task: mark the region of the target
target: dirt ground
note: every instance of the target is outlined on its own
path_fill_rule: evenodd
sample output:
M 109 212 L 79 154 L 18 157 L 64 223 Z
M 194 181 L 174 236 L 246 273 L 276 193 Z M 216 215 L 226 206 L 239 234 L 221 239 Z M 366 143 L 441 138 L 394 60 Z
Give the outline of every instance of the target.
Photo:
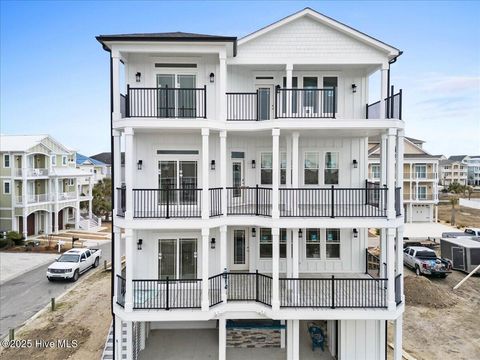
M 453 360 L 463 360 L 480 359 L 480 319 L 479 315 L 480 303 L 480 276 L 471 277 L 458 290 L 453 290 L 454 286 L 463 279 L 466 274 L 454 270 L 446 279 L 429 278 L 423 277 L 417 281 L 413 272 L 405 267 L 405 283 L 406 305 L 403 322 L 403 349 L 414 357 L 420 360 L 446 359 Z M 435 296 L 443 296 L 444 300 L 425 300 L 420 297 Z M 389 328 L 389 342 L 393 342 L 393 328 L 392 323 Z M 418 289 L 413 297 L 408 295 L 409 290 L 407 287 Z M 393 359 L 393 352 L 389 350 L 389 359 Z
M 15 338 L 19 339 L 32 340 L 34 345 L 30 348 L 24 349 L 5 349 L 0 354 L 0 360 L 22 360 L 26 359 L 39 360 L 56 360 L 71 359 L 75 360 L 100 359 L 111 321 L 110 304 L 110 273 L 99 270 L 82 282 L 58 302 L 56 312 L 47 311 L 20 330 Z M 43 348 L 35 347 L 35 341 L 42 339 L 47 341 L 68 340 L 78 340 L 78 347 L 60 347 L 56 346 Z
M 471 226 L 475 227 L 480 226 L 480 210 L 464 207 L 457 204 L 456 207 L 456 213 L 455 218 L 456 222 L 455 226 L 462 228 Z M 447 201 L 451 195 L 440 194 L 440 202 L 438 206 L 438 216 L 440 221 L 450 224 L 451 216 L 451 205 L 441 201 Z M 470 198 L 480 198 L 480 193 L 474 193 Z

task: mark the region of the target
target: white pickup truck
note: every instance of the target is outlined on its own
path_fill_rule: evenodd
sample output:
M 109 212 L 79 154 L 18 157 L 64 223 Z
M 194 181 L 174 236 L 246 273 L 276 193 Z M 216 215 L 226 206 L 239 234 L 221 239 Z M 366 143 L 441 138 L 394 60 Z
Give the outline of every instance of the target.
M 101 253 L 101 249 L 71 249 L 62 254 L 56 261 L 49 266 L 46 273 L 47 279 L 50 281 L 57 279 L 69 279 L 73 281 L 77 281 L 80 274 L 98 266 L 100 261 Z

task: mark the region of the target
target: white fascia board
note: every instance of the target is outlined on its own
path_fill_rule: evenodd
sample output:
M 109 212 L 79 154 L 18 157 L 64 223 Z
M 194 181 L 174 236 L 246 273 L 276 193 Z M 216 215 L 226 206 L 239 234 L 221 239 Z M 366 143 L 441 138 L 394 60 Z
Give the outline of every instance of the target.
M 170 54 L 181 53 L 204 54 L 221 54 L 225 56 L 228 52 L 228 42 L 215 42 L 214 44 L 207 42 L 164 42 L 132 41 L 130 42 L 116 42 L 106 43 L 111 49 L 112 56 L 122 58 L 122 54 L 135 53 L 158 53 L 164 56 Z
M 307 16 L 319 22 L 356 39 L 366 44 L 376 48 L 388 54 L 389 57 L 399 56 L 400 50 L 367 35 L 335 20 L 308 8 L 287 17 L 246 36 L 238 40 L 238 44 L 239 48 L 243 44 L 267 33 L 304 16 Z

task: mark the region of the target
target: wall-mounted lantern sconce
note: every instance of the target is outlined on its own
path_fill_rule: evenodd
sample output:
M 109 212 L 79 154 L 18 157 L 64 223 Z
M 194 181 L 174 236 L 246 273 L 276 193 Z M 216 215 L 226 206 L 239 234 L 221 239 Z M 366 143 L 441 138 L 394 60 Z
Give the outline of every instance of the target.
M 212 71 L 212 73 L 210 73 L 209 78 L 210 83 L 214 83 L 215 79 L 215 75 Z
M 352 163 L 353 163 L 353 168 L 356 168 L 354 169 L 358 168 L 358 162 L 355 158 Z
M 356 93 L 357 89 L 357 85 L 356 84 L 352 84 L 351 86 L 352 90 L 352 93 Z
M 142 250 L 143 239 L 138 239 L 137 244 L 137 250 Z
M 135 76 L 136 77 L 136 81 L 137 83 L 141 81 L 141 73 L 139 72 L 137 72 Z
M 353 236 L 354 238 L 358 238 L 358 231 L 355 227 L 353 230 Z
M 252 237 L 255 238 L 256 236 L 256 228 L 252 228 Z
M 214 238 L 212 238 L 210 244 L 211 249 L 215 249 L 216 245 L 216 239 Z
M 253 159 L 251 163 L 252 169 L 255 169 L 256 167 L 256 161 L 254 160 Z
M 298 234 L 299 239 L 302 239 L 303 237 L 303 233 L 302 229 L 299 229 Z
M 211 160 L 211 167 L 210 165 L 211 170 L 215 170 L 215 160 Z
M 143 161 L 142 160 L 138 160 L 137 164 L 137 168 L 138 170 L 142 170 L 143 165 Z

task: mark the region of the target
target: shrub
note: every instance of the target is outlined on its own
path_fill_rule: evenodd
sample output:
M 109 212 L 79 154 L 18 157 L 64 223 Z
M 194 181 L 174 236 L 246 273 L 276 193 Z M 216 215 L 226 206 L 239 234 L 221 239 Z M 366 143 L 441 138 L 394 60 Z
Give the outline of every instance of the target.
M 4 239 L 0 239 L 0 249 L 6 249 L 12 247 L 14 243 L 13 241 L 7 238 L 2 238 Z
M 15 245 L 23 245 L 24 241 L 23 235 L 16 231 L 9 231 L 7 234 L 7 238 L 15 243 Z

